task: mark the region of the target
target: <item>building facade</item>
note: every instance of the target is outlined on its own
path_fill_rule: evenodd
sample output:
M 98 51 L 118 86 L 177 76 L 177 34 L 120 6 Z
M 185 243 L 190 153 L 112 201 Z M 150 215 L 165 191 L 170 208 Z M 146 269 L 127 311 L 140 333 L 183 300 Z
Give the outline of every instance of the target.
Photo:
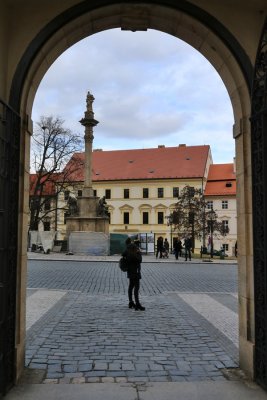
M 212 164 L 212 158 L 210 146 L 192 146 L 180 145 L 176 147 L 159 146 L 153 149 L 107 151 L 97 150 L 93 151 L 93 183 L 94 195 L 100 198 L 105 197 L 108 207 L 110 220 L 109 231 L 111 233 L 143 236 L 148 234 L 154 244 L 161 235 L 169 241 L 171 249 L 176 236 L 183 239 L 170 223 L 169 217 L 175 209 L 175 205 L 182 189 L 187 185 L 201 190 L 207 202 L 207 210 L 212 209 L 216 212 L 219 221 L 223 221 L 230 233 L 224 237 L 213 235 L 214 250 L 224 249 L 225 253 L 230 256 L 235 255 L 235 247 L 237 235 L 236 218 L 236 182 L 234 170 L 234 164 Z M 82 195 L 84 174 L 83 165 L 84 153 L 75 153 L 66 168 L 73 166 L 73 162 L 79 162 L 81 168 L 76 169 L 63 190 L 61 181 L 57 201 L 57 209 L 53 209 L 40 223 L 38 229 L 42 230 L 57 229 L 56 240 L 66 240 L 66 218 L 68 214 L 68 199 L 69 195 L 77 197 Z M 195 239 L 195 251 L 199 252 L 203 244 L 202 239 Z M 51 193 L 51 200 L 55 205 L 55 192 Z M 150 246 L 150 251 L 154 251 L 154 246 Z M 45 203 L 50 204 L 48 198 Z
M 207 184 L 204 192 L 207 205 L 207 209 L 212 209 L 216 212 L 218 219 L 224 223 L 225 227 L 229 232 L 227 235 L 213 238 L 214 249 L 219 250 L 223 249 L 228 256 L 236 256 L 237 246 L 237 219 L 236 196 L 236 183 L 235 162 L 228 164 L 214 164 L 210 165 Z
M 110 233 L 129 234 L 127 235 L 146 234 L 152 235 L 155 244 L 159 236 L 167 238 L 171 246 L 178 234 L 169 223 L 168 218 L 175 208 L 176 201 L 182 189 L 187 185 L 201 190 L 205 194 L 212 158 L 210 146 L 192 146 L 180 145 L 176 147 L 159 146 L 153 149 L 107 151 L 97 150 L 93 151 L 93 186 L 95 195 L 102 199 L 104 195 L 108 205 L 110 220 Z M 59 199 L 60 209 L 64 208 L 69 192 L 77 196 L 81 195 L 83 186 L 83 168 L 75 173 L 72 180 L 73 186 L 66 188 L 66 193 L 61 193 Z M 58 238 L 64 239 L 66 234 L 65 219 L 66 215 L 60 211 L 57 217 Z M 227 213 L 226 221 L 231 221 L 230 225 L 236 225 L 236 204 L 234 195 L 231 214 Z M 73 158 L 76 163 L 79 158 L 82 166 L 83 153 L 78 153 Z M 227 254 L 231 255 L 231 247 L 227 241 L 228 247 L 224 246 Z M 200 250 L 202 243 L 196 240 L 196 251 Z M 215 248 L 220 249 L 221 245 L 215 237 Z M 236 236 L 236 226 L 232 233 Z

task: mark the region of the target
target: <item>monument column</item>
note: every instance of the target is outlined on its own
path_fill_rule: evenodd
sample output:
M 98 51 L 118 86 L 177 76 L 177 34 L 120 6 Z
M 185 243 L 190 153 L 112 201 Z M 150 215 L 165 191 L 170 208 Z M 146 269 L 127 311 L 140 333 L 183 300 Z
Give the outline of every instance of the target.
M 85 176 L 83 194 L 84 197 L 93 197 L 92 178 L 92 148 L 94 136 L 93 135 L 93 127 L 97 125 L 98 121 L 94 119 L 94 114 L 92 104 L 94 100 L 94 96 L 88 91 L 86 101 L 87 109 L 84 114 L 84 118 L 79 121 L 85 128 L 85 134 L 84 138 L 85 142 Z
M 70 215 L 66 219 L 66 230 L 68 241 L 68 254 L 76 254 L 109 255 L 109 218 L 106 211 L 106 204 L 103 204 L 103 200 L 96 196 L 94 196 L 93 185 L 92 161 L 93 129 L 98 123 L 94 118 L 92 106 L 94 99 L 92 94 L 88 91 L 86 100 L 87 108 L 84 114 L 84 118 L 80 122 L 85 128 L 85 133 L 84 137 L 85 143 L 85 155 L 84 178 L 84 184 L 82 192 L 82 196 L 78 196 L 76 207 L 70 208 Z

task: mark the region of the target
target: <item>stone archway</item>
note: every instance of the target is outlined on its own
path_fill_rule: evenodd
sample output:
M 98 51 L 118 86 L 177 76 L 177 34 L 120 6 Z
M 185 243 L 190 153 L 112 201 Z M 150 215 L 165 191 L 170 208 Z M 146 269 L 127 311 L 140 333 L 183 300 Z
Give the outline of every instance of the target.
M 259 45 L 258 52 L 256 60 L 252 96 L 252 111 L 251 115 L 252 135 L 252 147 L 253 199 L 253 218 L 254 222 L 253 226 L 254 248 L 254 276 L 255 298 L 255 370 L 254 374 L 258 382 L 266 388 L 267 386 L 267 372 L 266 361 L 267 357 L 266 340 L 266 324 L 267 320 L 266 299 L 266 245 L 267 241 L 266 232 L 266 211 L 267 207 L 265 194 L 266 188 L 266 176 L 267 172 L 265 155 L 266 149 L 267 112 L 267 20 L 266 19 Z
M 240 283 L 239 289 L 240 341 L 240 359 L 241 367 L 253 375 L 254 325 L 254 307 L 252 241 L 252 201 L 250 193 L 251 182 L 250 139 L 250 91 L 252 67 L 248 57 L 233 35 L 217 20 L 205 11 L 185 1 L 181 1 L 178 6 L 175 0 L 148 1 L 132 4 L 118 3 L 113 0 L 83 2 L 67 10 L 48 23 L 31 42 L 18 65 L 12 81 L 9 104 L 19 112 L 22 119 L 23 134 L 21 140 L 20 161 L 23 166 L 24 173 L 20 176 L 19 252 L 18 256 L 17 287 L 16 358 L 17 377 L 22 370 L 24 359 L 25 325 L 25 286 L 26 264 L 25 228 L 27 219 L 26 208 L 27 201 L 29 144 L 31 132 L 31 112 L 35 94 L 42 78 L 53 61 L 70 46 L 85 37 L 107 29 L 118 28 L 135 31 L 153 29 L 168 33 L 185 41 L 197 49 L 212 63 L 224 82 L 229 94 L 233 107 L 235 123 L 234 128 L 234 136 L 236 140 L 237 158 L 238 199 Z

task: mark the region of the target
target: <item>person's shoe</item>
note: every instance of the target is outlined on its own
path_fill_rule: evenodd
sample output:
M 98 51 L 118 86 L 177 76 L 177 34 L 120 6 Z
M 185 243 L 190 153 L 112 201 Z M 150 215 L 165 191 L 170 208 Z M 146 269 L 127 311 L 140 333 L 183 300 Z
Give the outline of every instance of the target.
M 132 308 L 135 308 L 136 307 L 134 302 L 132 301 L 130 301 L 128 307 L 129 305 L 130 310 Z
M 144 311 L 145 310 L 145 306 L 144 308 L 141 304 L 136 304 L 135 306 L 135 310 L 139 310 Z

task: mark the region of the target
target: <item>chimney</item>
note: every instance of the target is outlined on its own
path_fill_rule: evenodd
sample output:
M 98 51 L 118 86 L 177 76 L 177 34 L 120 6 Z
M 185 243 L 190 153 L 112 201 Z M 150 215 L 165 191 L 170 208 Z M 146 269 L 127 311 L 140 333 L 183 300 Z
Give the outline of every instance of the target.
M 179 144 L 178 148 L 179 147 L 186 147 L 186 144 Z
M 158 145 L 158 148 L 165 148 L 165 145 Z

